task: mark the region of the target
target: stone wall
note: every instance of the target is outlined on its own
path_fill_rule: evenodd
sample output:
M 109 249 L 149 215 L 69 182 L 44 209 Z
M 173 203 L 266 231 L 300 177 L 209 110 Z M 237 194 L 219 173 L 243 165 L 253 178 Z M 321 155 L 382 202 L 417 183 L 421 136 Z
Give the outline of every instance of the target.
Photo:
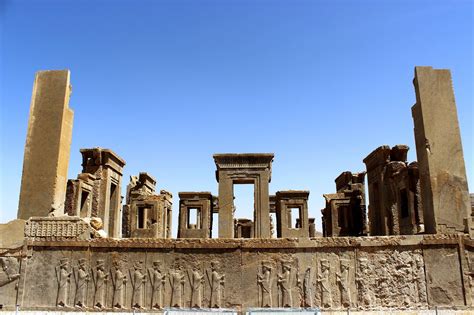
M 422 235 L 384 237 L 280 239 L 257 240 L 247 239 L 124 239 L 120 240 L 100 239 L 85 241 L 29 241 L 19 249 L 0 252 L 2 267 L 0 278 L 0 302 L 4 309 L 13 309 L 16 303 L 22 310 L 65 310 L 86 308 L 100 310 L 120 309 L 129 310 L 133 308 L 148 310 L 173 307 L 228 308 L 242 310 L 257 307 L 319 307 L 323 309 L 423 309 L 436 307 L 467 308 L 472 305 L 471 276 L 474 241 L 462 235 Z

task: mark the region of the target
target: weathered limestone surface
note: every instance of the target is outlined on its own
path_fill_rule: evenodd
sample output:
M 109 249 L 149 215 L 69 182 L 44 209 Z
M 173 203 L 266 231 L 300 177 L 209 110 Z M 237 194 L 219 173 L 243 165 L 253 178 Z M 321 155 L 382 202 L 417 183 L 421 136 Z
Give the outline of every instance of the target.
M 458 232 L 464 232 L 471 215 L 468 188 L 462 146 L 455 102 L 450 71 L 445 69 L 434 69 L 430 67 L 416 67 L 414 82 L 416 97 L 416 103 L 412 108 L 417 155 L 419 166 L 421 186 L 421 191 L 424 209 L 425 230 L 429 233 Z
M 23 245 L 25 235 L 24 234 L 25 220 L 17 219 L 0 225 L 0 249 L 17 248 Z
M 63 310 L 94 308 L 99 311 L 140 309 L 151 310 L 169 307 L 191 308 L 230 308 L 241 310 L 257 307 L 284 307 L 301 308 L 317 307 L 328 310 L 347 309 L 371 310 L 378 309 L 425 309 L 429 307 L 442 306 L 465 308 L 471 306 L 469 283 L 470 271 L 465 262 L 473 255 L 472 240 L 465 236 L 449 235 L 414 236 L 265 239 L 99 239 L 84 241 L 27 241 L 27 246 L 15 252 L 3 253 L 0 259 L 11 267 L 8 272 L 4 271 L 5 285 L 0 285 L 0 293 L 6 309 L 12 309 L 16 301 L 22 309 Z M 18 289 L 10 283 L 17 281 Z
M 18 218 L 26 220 L 33 216 L 63 215 L 64 211 L 64 204 L 66 189 L 68 167 L 72 134 L 73 112 L 68 105 L 71 91 L 69 70 L 57 70 L 53 71 L 37 71 L 33 88 L 24 159 L 18 213 Z

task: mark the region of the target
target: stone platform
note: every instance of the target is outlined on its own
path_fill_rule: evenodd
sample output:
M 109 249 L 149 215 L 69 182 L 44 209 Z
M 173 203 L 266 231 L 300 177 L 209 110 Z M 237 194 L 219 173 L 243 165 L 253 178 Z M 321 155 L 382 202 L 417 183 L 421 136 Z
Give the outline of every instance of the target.
M 438 234 L 411 236 L 262 239 L 102 239 L 67 241 L 47 241 L 27 240 L 21 248 L 1 251 L 0 297 L 3 310 L 14 311 L 17 304 L 21 310 L 75 312 L 79 311 L 120 312 L 159 312 L 172 306 L 180 308 L 220 308 L 233 309 L 240 312 L 259 307 L 319 308 L 325 311 L 389 311 L 396 309 L 422 314 L 424 310 L 447 307 L 465 312 L 473 305 L 471 282 L 474 241 L 464 234 Z

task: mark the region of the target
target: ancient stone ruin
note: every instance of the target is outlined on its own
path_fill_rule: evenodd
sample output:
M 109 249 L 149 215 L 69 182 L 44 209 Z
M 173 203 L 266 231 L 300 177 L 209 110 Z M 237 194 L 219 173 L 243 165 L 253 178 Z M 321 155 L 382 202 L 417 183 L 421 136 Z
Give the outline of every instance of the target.
M 96 148 L 82 149 L 82 172 L 74 179 L 66 179 L 72 133 L 72 112 L 68 105 L 70 92 L 69 71 L 39 71 L 34 84 L 24 162 L 18 219 L 0 226 L 0 307 L 4 310 L 119 312 L 162 312 L 172 310 L 183 313 L 198 310 L 211 313 L 273 313 L 277 311 L 316 313 L 322 311 L 362 312 L 396 310 L 401 312 L 446 309 L 452 312 L 471 312 L 474 305 L 473 195 L 469 194 L 450 72 L 429 67 L 415 67 L 416 104 L 412 108 L 418 161 L 407 162 L 407 145 L 380 146 L 363 159 L 367 171 L 342 173 L 335 179 L 336 192 L 323 195 L 326 205 L 322 212 L 323 236 L 318 236 L 308 203 L 310 192 L 304 190 L 270 191 L 273 153 L 236 153 L 214 154 L 218 196 L 207 191 L 179 192 L 179 214 L 177 239 L 172 237 L 172 194 L 164 189 L 157 191 L 157 180 L 145 171 L 129 179 L 124 202 L 121 195 L 124 159 L 110 149 Z M 254 209 L 252 218 L 235 217 L 234 188 L 235 184 L 252 184 L 254 188 Z M 218 229 L 213 231 L 213 220 L 218 220 Z

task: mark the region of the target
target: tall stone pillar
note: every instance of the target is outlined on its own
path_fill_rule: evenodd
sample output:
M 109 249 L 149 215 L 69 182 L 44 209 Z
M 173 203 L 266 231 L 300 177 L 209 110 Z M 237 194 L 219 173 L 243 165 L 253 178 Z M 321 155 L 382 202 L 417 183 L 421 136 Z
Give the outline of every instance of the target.
M 33 216 L 46 216 L 50 215 L 57 216 L 64 214 L 64 206 L 66 191 L 68 167 L 72 134 L 73 120 L 73 111 L 68 107 L 71 91 L 69 70 L 56 70 L 52 71 L 40 71 L 36 73 L 33 89 L 25 150 L 18 213 L 18 218 L 26 220 Z
M 414 85 L 416 94 L 416 103 L 412 108 L 412 114 L 414 122 L 414 129 L 421 188 L 421 193 L 423 202 L 425 231 L 429 233 L 441 233 L 464 232 L 470 215 L 469 195 L 459 127 L 450 71 L 443 69 L 434 69 L 430 67 L 415 67 Z

